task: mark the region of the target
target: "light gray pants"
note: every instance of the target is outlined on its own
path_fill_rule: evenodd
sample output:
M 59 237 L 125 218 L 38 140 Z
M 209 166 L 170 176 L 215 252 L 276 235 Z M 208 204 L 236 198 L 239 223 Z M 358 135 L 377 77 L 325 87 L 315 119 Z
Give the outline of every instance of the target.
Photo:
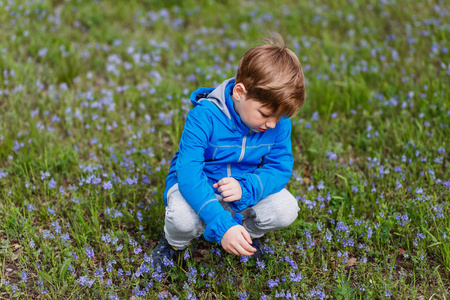
M 242 223 L 252 238 L 261 238 L 266 232 L 274 231 L 289 226 L 297 218 L 299 209 L 297 201 L 288 190 L 284 189 L 279 192 L 268 196 L 255 205 L 240 212 L 244 217 Z M 167 192 L 167 204 L 165 216 L 165 227 L 164 225 L 165 236 L 170 245 L 180 250 L 184 249 L 190 244 L 191 240 L 200 236 L 204 231 L 206 226 L 199 216 L 186 201 L 178 189 L 178 184 L 176 184 Z M 234 216 L 234 212 L 226 202 L 222 201 L 222 196 L 215 194 L 217 198 L 225 210 L 230 211 Z

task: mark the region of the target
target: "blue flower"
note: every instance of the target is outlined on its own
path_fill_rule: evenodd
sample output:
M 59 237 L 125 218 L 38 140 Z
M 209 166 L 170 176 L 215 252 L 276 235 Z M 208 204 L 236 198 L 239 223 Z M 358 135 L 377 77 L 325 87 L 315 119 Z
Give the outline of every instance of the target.
M 106 190 L 112 189 L 112 185 L 111 181 L 107 181 L 109 182 L 105 182 L 103 185 L 103 189 Z
M 297 273 L 291 272 L 290 274 L 290 278 L 291 282 L 299 282 L 303 279 L 307 277 L 305 276 L 301 273 Z
M 417 237 L 420 239 L 424 239 L 425 237 L 425 235 L 423 233 L 419 232 L 417 232 Z
M 111 242 L 111 239 L 109 234 L 105 234 L 107 235 L 102 235 L 101 240 L 102 241 L 108 244 L 109 243 Z
M 259 269 L 265 269 L 265 263 L 263 261 L 257 260 L 256 265 Z
M 47 48 L 43 48 L 38 51 L 38 55 L 39 57 L 43 57 L 46 56 L 47 52 L 48 52 Z
M 69 240 L 70 240 L 70 237 L 68 233 L 66 233 L 64 234 L 59 237 L 62 241 L 64 243 Z
M 189 271 L 187 275 L 188 275 L 188 281 L 192 283 L 195 283 L 196 282 L 197 270 L 195 268 L 191 267 L 189 267 Z
M 96 279 L 88 280 L 90 279 L 86 276 L 81 276 L 77 281 L 80 285 L 84 286 L 88 286 L 90 288 L 93 284 L 95 280 Z
M 327 153 L 327 155 L 328 159 L 332 161 L 333 160 L 337 160 L 337 155 L 334 153 L 330 151 Z
M 6 177 L 8 174 L 9 173 L 0 170 L 0 179 Z
M 369 226 L 367 235 L 368 239 L 371 239 L 373 232 L 371 226 L 370 228 Z
M 47 188 L 52 189 L 56 187 L 56 182 L 53 178 L 49 181 L 48 186 L 49 187 Z
M 317 188 L 320 190 L 324 189 L 325 185 L 324 187 L 324 181 L 322 180 L 318 183 Z
M 247 299 L 248 296 L 246 291 L 242 292 L 244 293 L 238 293 L 238 300 L 243 300 Z
M 271 289 L 278 286 L 279 281 L 278 277 L 276 280 L 271 279 L 267 281 L 267 286 Z
M 395 218 L 395 220 L 399 221 L 397 223 L 402 226 L 403 226 L 407 223 L 409 222 L 409 218 L 407 214 L 403 214 L 405 215 L 397 215 Z
M 21 281 L 25 283 L 27 282 L 27 272 L 24 270 L 23 269 L 21 277 Z
M 88 247 L 86 247 L 85 252 L 88 258 L 94 258 L 94 252 L 92 248 Z
M 53 239 L 54 237 L 54 235 L 48 230 L 43 230 L 42 233 L 44 239 L 48 239 L 46 238 Z
M 314 299 L 324 300 L 327 297 L 325 293 L 321 291 L 322 287 L 318 286 L 315 287 L 317 288 L 312 289 L 309 294 L 309 298 L 310 297 Z
M 51 225 L 54 229 L 56 233 L 61 234 L 61 228 L 58 222 L 56 221 L 52 222 L 51 221 Z

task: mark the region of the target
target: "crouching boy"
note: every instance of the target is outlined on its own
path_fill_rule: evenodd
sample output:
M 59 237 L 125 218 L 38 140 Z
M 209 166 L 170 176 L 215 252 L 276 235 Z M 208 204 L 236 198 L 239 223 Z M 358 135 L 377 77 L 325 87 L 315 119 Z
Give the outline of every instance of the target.
M 190 95 L 194 107 L 187 116 L 178 151 L 172 161 L 165 185 L 164 201 L 166 205 L 164 235 L 152 252 L 152 267 L 166 271 L 169 260 L 174 260 L 193 240 L 203 234 L 207 241 L 219 243 L 228 253 L 262 259 L 264 252 L 260 239 L 265 233 L 283 228 L 291 224 L 297 217 L 299 208 L 296 200 L 285 187 L 292 174 L 293 162 L 291 143 L 291 118 L 302 108 L 305 96 L 305 81 L 300 63 L 296 55 L 286 47 L 281 36 L 275 34 L 269 38 L 267 43 L 248 50 L 240 61 L 236 77 L 226 80 L 216 88 L 200 88 Z

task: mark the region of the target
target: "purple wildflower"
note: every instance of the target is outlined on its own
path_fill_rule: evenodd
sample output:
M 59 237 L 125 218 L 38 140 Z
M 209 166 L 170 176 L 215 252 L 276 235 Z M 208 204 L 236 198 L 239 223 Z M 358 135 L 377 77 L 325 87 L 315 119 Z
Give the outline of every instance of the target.
M 42 233 L 44 239 L 48 239 L 46 238 L 53 239 L 54 237 L 54 235 L 48 230 L 43 230 Z
M 290 275 L 290 281 L 293 282 L 299 282 L 303 279 L 307 277 L 305 276 L 301 273 L 297 273 L 291 272 Z
M 337 160 L 337 154 L 336 154 L 332 152 L 329 152 L 328 151 L 327 156 L 330 161 L 335 160 Z
M 27 282 L 27 274 L 26 270 L 23 270 L 22 273 L 21 277 L 21 281 L 25 283 Z
M 55 188 L 56 186 L 56 181 L 52 178 L 51 178 L 48 184 L 48 188 L 51 189 Z
M 271 289 L 278 286 L 279 280 L 277 277 L 274 281 L 273 279 L 268 280 L 267 285 L 270 289 Z
M 256 265 L 259 269 L 265 269 L 265 263 L 263 261 L 257 260 Z
M 321 190 L 325 188 L 324 183 L 324 181 L 322 180 L 318 183 L 317 187 L 320 191 Z
M 239 300 L 243 300 L 247 299 L 248 296 L 246 291 L 245 291 L 241 293 L 238 293 L 238 298 Z
M 64 234 L 59 237 L 62 241 L 64 243 L 69 240 L 70 240 L 70 237 L 68 233 L 66 233 Z
M 50 175 L 48 171 L 45 172 L 45 173 L 41 171 L 40 173 L 41 177 L 41 180 L 45 180 L 46 178 L 50 177 Z
M 106 190 L 112 189 L 112 185 L 111 181 L 107 181 L 109 182 L 105 182 L 103 185 L 103 189 Z
M 90 247 L 86 247 L 85 252 L 87 257 L 90 258 L 94 258 L 95 254 L 94 256 L 94 250 Z
M 95 280 L 96 279 L 88 280 L 90 279 L 86 276 L 81 276 L 77 281 L 80 285 L 84 286 L 88 286 L 90 288 L 93 284 Z
M 101 240 L 102 241 L 108 244 L 109 243 L 111 243 L 111 239 L 109 234 L 105 234 L 107 235 L 102 235 Z

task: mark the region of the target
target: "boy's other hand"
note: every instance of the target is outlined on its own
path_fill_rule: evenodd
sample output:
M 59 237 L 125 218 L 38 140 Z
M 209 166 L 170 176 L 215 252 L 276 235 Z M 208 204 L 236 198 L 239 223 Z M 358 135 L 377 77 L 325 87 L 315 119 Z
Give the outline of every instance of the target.
M 227 178 L 223 178 L 217 183 L 213 184 L 213 187 L 219 189 L 217 190 L 221 193 L 222 199 L 223 201 L 227 202 L 231 202 L 239 200 L 242 198 L 242 190 L 240 185 L 238 181 L 235 179 L 231 177 L 225 177 Z
M 231 254 L 249 256 L 253 255 L 257 250 L 251 246 L 252 241 L 249 233 L 243 226 L 239 225 L 235 225 L 228 229 L 221 239 L 221 245 L 225 251 Z

